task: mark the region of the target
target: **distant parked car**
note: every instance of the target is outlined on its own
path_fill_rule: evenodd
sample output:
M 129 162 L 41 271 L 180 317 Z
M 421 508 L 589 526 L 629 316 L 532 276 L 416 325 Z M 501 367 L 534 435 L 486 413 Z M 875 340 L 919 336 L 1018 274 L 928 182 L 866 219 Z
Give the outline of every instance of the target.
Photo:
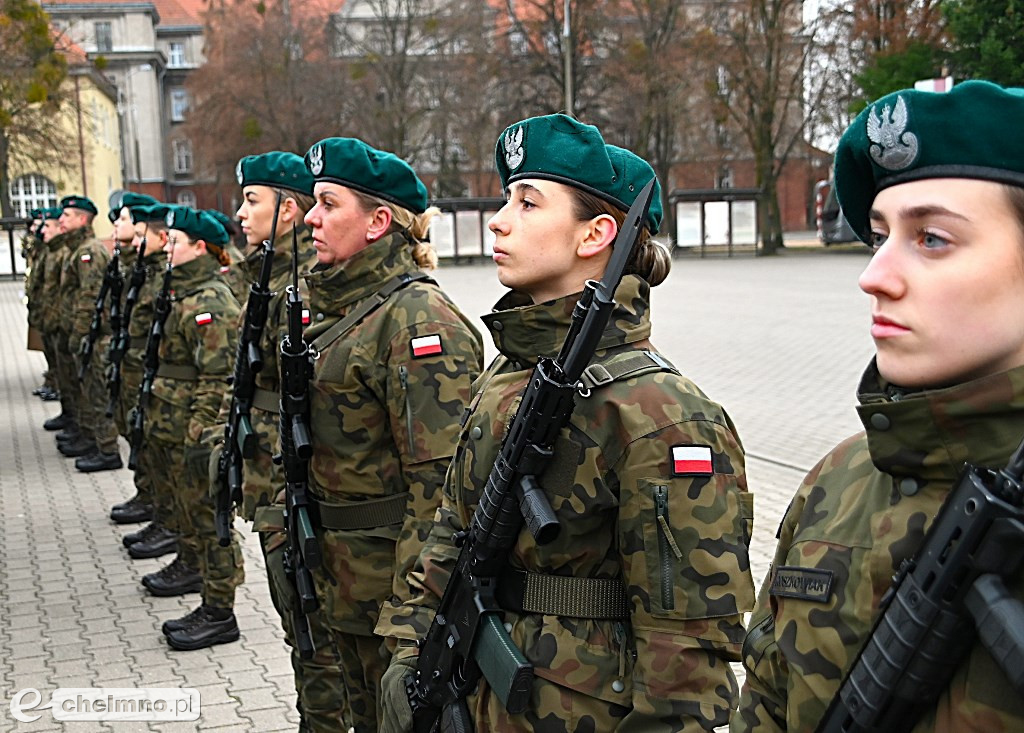
M 835 243 L 859 242 L 851 226 L 843 214 L 835 193 L 834 187 L 831 180 L 820 180 L 815 187 L 815 193 L 817 228 L 819 240 L 826 246 Z

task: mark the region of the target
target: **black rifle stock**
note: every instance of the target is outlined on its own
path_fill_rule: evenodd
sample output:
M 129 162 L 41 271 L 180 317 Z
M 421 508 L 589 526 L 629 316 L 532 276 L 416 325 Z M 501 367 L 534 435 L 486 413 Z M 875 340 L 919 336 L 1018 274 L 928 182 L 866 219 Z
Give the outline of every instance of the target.
M 111 299 L 111 328 L 114 329 L 114 316 L 116 307 L 119 316 L 119 302 L 123 285 L 123 278 L 120 271 L 120 243 L 116 241 L 113 253 L 105 271 L 102 283 L 94 304 L 94 310 L 88 334 L 82 346 L 81 355 L 81 362 L 77 375 L 80 382 L 84 379 L 92 360 L 95 344 L 99 337 L 102 326 L 103 312 L 108 295 Z
M 284 552 L 285 571 L 296 592 L 297 602 L 292 611 L 296 646 L 302 658 L 310 658 L 315 651 L 307 616 L 318 608 L 311 572 L 321 565 L 320 551 L 310 516 L 311 507 L 308 492 L 308 463 L 313 451 L 309 425 L 309 383 L 312 377 L 312 356 L 308 345 L 303 338 L 303 304 L 298 281 L 298 255 L 297 233 L 293 224 L 292 237 L 293 259 L 293 282 L 287 289 L 287 333 L 280 346 L 281 375 L 280 431 L 282 452 L 279 458 L 283 463 L 286 484 L 284 516 L 288 539 Z
M 817 729 L 818 733 L 891 732 L 909 731 L 945 690 L 978 636 L 1020 695 L 1024 695 L 1024 605 L 1008 592 L 1004 580 L 1018 573 L 1024 560 L 1024 441 L 1002 471 L 967 465 L 912 560 L 905 561 L 881 604 L 881 612 L 868 639 Z
M 107 382 L 109 397 L 106 412 L 107 417 L 113 417 L 120 396 L 122 377 L 122 365 L 123 359 L 130 345 L 130 324 L 133 312 L 149 270 L 144 263 L 147 244 L 147 237 L 143 235 L 128 283 L 128 290 L 124 298 L 124 306 L 118 322 L 118 327 L 114 329 L 114 311 L 112 306 L 111 313 L 112 335 L 109 353 L 110 369 Z
M 579 378 L 591 361 L 615 306 L 613 297 L 646 218 L 654 190 L 653 178 L 635 200 L 614 243 L 612 255 L 601 283 L 589 281 L 575 307 L 569 332 L 556 359 L 541 358 L 529 379 L 520 404 L 500 448 L 468 530 L 460 533 L 461 551 L 432 624 L 420 645 L 416 672 L 407 681 L 416 733 L 438 730 L 473 730 L 464 699 L 484 676 L 509 713 L 516 714 L 526 711 L 534 670 L 506 632 L 494 592 L 524 523 L 538 544 L 545 544 L 556 538 L 560 526 L 537 480 L 552 457 L 556 438 L 572 417 Z
M 242 504 L 243 459 L 254 457 L 257 446 L 257 437 L 251 425 L 251 412 L 256 376 L 263 368 L 264 361 L 260 345 L 268 316 L 269 304 L 274 293 L 269 288 L 274 256 L 273 243 L 277 233 L 278 214 L 283 194 L 277 193 L 270 238 L 262 243 L 263 255 L 259 279 L 251 284 L 236 354 L 234 373 L 231 382 L 233 389 L 228 421 L 225 427 L 223 449 L 218 462 L 215 522 L 219 545 L 226 547 L 230 544 L 231 511 L 234 505 Z
M 163 337 L 166 322 L 171 310 L 171 283 L 173 270 L 172 259 L 174 244 L 173 238 L 171 244 L 171 252 L 168 257 L 161 289 L 156 297 L 154 307 L 154 318 L 149 331 L 143 365 L 143 377 L 139 388 L 137 402 L 131 425 L 130 453 L 127 467 L 134 471 L 138 464 L 138 457 L 144 438 L 145 416 L 150 403 L 152 388 L 159 365 L 159 348 Z

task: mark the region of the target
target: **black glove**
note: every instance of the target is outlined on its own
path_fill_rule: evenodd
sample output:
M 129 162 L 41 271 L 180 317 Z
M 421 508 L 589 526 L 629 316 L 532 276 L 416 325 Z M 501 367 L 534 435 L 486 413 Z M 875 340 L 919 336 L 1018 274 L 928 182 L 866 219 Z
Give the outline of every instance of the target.
M 410 675 L 414 675 L 418 658 L 416 647 L 400 647 L 396 652 L 381 680 L 381 695 L 382 717 L 379 733 L 410 733 L 413 728 L 412 711 L 406 687 L 406 678 Z

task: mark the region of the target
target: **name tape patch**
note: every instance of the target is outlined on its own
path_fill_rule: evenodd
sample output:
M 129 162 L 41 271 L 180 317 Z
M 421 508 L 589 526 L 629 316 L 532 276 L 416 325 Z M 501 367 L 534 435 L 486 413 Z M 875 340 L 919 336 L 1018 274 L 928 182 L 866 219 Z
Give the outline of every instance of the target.
M 442 353 L 442 346 L 441 339 L 439 334 L 435 334 L 411 339 L 411 347 L 413 356 L 417 358 L 440 354 Z
M 672 471 L 675 476 L 713 475 L 712 449 L 708 446 L 696 445 L 684 445 L 682 446 L 672 446 L 671 451 Z
M 833 579 L 833 572 L 828 570 L 787 566 L 783 566 L 776 569 L 769 591 L 770 595 L 793 598 L 821 603 L 827 602 L 831 596 L 831 590 Z

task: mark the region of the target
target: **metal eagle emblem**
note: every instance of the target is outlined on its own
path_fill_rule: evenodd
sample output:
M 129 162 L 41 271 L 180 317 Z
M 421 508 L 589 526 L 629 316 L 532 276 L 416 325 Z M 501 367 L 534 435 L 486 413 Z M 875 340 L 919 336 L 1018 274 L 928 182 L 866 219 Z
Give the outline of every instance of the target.
M 510 130 L 506 132 L 504 143 L 506 162 L 510 170 L 513 171 L 521 165 L 525 157 L 525 153 L 523 146 L 524 129 L 522 126 L 514 130 Z
M 175 221 L 175 213 L 173 210 L 169 210 L 165 218 L 165 222 L 167 226 L 173 228 Z
M 318 145 L 311 149 L 309 154 L 310 158 L 310 167 L 311 173 L 316 176 L 320 175 L 324 166 L 324 153 L 322 145 Z
M 240 186 L 244 181 L 243 170 L 242 165 L 244 158 L 239 160 L 236 166 L 236 178 Z
M 870 111 L 867 120 L 867 135 L 872 144 L 868 147 L 872 159 L 883 168 L 894 171 L 902 170 L 910 166 L 916 158 L 919 148 L 918 139 L 915 134 L 906 131 L 909 114 L 904 98 L 897 97 L 896 105 L 891 109 L 887 103 L 879 113 L 877 107 Z

